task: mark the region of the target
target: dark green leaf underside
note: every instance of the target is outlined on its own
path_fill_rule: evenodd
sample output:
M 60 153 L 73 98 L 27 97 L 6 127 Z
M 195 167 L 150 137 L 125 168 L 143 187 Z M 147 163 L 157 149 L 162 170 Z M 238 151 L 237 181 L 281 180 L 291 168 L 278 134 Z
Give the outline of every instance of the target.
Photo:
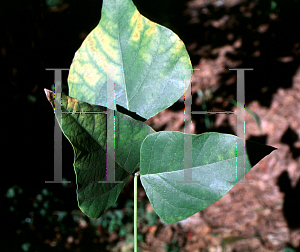
M 75 156 L 74 163 L 74 167 L 76 175 L 77 189 L 77 198 L 79 207 L 85 214 L 91 218 L 98 218 L 111 206 L 115 203 L 122 189 L 132 173 L 139 167 L 139 161 L 140 147 L 142 142 L 148 134 L 154 133 L 153 129 L 143 122 L 134 120 L 130 117 L 119 112 L 115 111 L 115 181 L 124 181 L 124 183 L 98 183 L 98 181 L 106 181 L 106 159 L 107 149 L 106 145 L 107 135 L 107 115 L 99 112 L 106 112 L 106 108 L 89 104 L 64 95 L 62 95 L 61 102 L 61 110 L 71 112 L 67 114 L 62 113 L 62 123 L 61 128 L 64 134 L 73 146 Z M 45 90 L 48 99 L 54 108 L 54 93 L 49 90 Z M 113 158 L 113 154 L 109 154 L 107 158 Z M 95 110 L 97 113 L 87 113 Z M 86 113 L 71 113 L 73 112 L 88 112 Z

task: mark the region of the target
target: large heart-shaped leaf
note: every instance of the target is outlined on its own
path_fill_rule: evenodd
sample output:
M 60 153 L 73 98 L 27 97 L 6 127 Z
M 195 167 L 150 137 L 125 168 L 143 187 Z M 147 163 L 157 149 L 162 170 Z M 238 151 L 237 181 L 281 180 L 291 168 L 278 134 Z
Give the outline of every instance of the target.
M 192 72 L 184 69 L 192 69 L 190 59 L 184 44 L 174 32 L 149 20 L 141 15 L 131 0 L 103 0 L 101 19 L 97 27 L 88 35 L 79 49 L 76 53 L 71 66 L 68 79 L 69 89 L 69 95 L 78 100 L 107 107 L 107 78 L 115 80 L 115 100 L 117 104 L 133 112 L 144 118 L 148 119 L 176 102 L 186 91 L 190 82 Z
M 244 147 L 243 140 L 233 135 L 217 133 L 206 133 L 199 135 L 184 134 L 180 132 L 164 131 L 152 134 L 146 137 L 141 148 L 140 170 L 141 178 L 141 182 L 152 205 L 155 211 L 158 215 L 165 223 L 170 224 L 185 219 L 215 202 L 219 200 L 261 159 L 272 152 L 276 148 L 249 141 L 246 141 L 245 154 L 245 173 L 237 177 L 236 167 L 237 159 L 236 141 Z M 192 153 L 191 158 L 192 180 L 200 183 L 193 183 L 187 180 L 186 181 L 190 183 L 177 183 L 184 180 L 185 176 L 184 161 L 184 135 L 188 136 L 192 138 Z M 244 160 L 244 148 L 242 148 L 242 155 L 238 154 Z
M 74 167 L 76 175 L 77 189 L 77 199 L 79 207 L 85 214 L 91 218 L 98 218 L 110 207 L 115 203 L 122 189 L 132 173 L 138 168 L 139 164 L 140 147 L 143 141 L 148 134 L 154 133 L 153 129 L 145 123 L 136 120 L 115 110 L 115 157 L 107 157 L 115 159 L 115 181 L 124 181 L 124 183 L 98 183 L 98 181 L 106 181 L 106 160 L 107 148 L 106 144 L 107 138 L 107 115 L 99 112 L 107 111 L 105 107 L 97 106 L 82 102 L 68 96 L 62 95 L 61 100 L 61 107 L 62 111 L 69 111 L 69 113 L 62 113 L 62 122 L 59 122 L 62 131 L 73 146 L 75 156 L 74 163 Z M 55 93 L 49 90 L 45 89 L 47 97 L 54 109 L 54 97 Z

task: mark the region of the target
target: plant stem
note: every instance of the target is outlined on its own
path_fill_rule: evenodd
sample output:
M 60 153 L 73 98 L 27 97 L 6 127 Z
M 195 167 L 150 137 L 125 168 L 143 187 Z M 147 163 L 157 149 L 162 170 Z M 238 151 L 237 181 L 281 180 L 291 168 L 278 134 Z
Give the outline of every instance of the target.
M 139 172 L 136 172 L 134 175 L 134 252 L 137 252 L 137 179 L 139 175 Z

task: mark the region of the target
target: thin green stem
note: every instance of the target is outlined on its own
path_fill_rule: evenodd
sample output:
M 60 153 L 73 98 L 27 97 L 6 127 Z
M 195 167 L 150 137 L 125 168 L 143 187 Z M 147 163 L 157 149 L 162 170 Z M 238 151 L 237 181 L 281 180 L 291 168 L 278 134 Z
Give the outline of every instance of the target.
M 139 175 L 139 172 L 136 172 L 134 175 L 134 252 L 137 252 L 137 179 Z

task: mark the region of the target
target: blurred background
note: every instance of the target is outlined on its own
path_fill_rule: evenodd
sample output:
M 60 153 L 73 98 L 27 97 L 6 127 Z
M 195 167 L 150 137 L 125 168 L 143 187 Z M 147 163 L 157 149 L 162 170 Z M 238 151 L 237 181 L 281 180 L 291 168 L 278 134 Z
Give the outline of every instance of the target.
M 281 251 L 289 252 L 300 251 L 300 181 L 300 80 L 299 57 L 300 49 L 299 16 L 300 0 L 213 0 L 133 0 L 140 12 L 149 19 L 173 30 L 185 43 L 194 68 L 202 69 L 194 72 L 192 79 L 193 104 L 192 111 L 235 111 L 236 91 L 236 72 L 228 68 L 254 68 L 245 72 L 245 95 L 247 110 L 245 118 L 245 139 L 274 146 L 277 150 L 257 164 L 246 176 L 247 183 L 238 184 L 219 201 L 184 221 L 169 225 L 162 223 L 153 210 L 139 182 L 138 238 L 141 251 Z M 100 21 L 102 1 L 96 0 L 77 1 L 61 0 L 2 0 L 0 10 L 0 75 L 1 85 L 4 89 L 2 116 L 4 146 L 3 150 L 1 194 L 0 203 L 2 220 L 1 251 L 91 251 L 132 251 L 133 227 L 133 187 L 132 178 L 127 183 L 116 204 L 97 220 L 88 219 L 77 207 L 75 175 L 73 167 L 74 155 L 70 142 L 63 136 L 63 179 L 72 182 L 68 184 L 46 184 L 45 181 L 53 180 L 54 162 L 54 112 L 46 98 L 43 89 L 53 89 L 55 72 L 44 70 L 48 68 L 70 68 L 74 54 L 85 38 Z M 236 115 L 218 114 L 214 115 L 192 115 L 192 133 L 199 134 L 210 131 L 236 134 Z M 157 131 L 166 130 L 184 131 L 184 101 L 183 96 L 179 101 L 146 122 Z M 67 79 L 69 71 L 62 71 L 63 94 L 68 94 Z

